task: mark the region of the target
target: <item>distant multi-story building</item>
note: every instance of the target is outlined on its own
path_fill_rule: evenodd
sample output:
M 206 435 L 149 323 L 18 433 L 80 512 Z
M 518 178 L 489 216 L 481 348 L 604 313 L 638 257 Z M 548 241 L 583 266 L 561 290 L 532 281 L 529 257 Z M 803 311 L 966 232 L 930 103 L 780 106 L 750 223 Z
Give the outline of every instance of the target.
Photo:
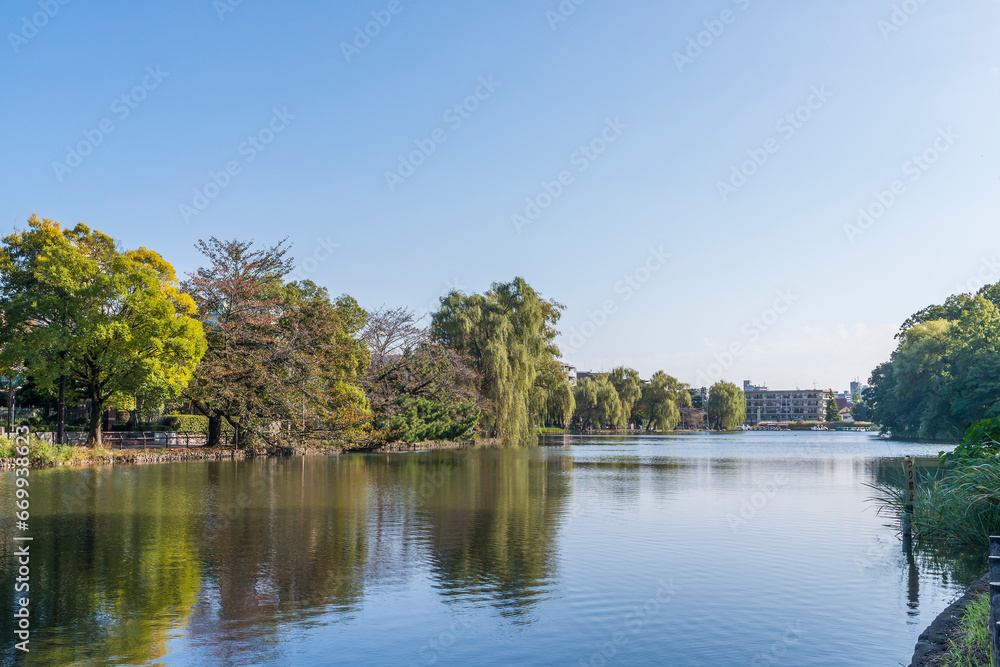
M 807 421 L 825 421 L 826 411 L 826 401 L 833 396 L 832 392 L 823 390 L 772 390 L 764 386 L 756 386 L 745 380 L 744 389 L 746 401 L 746 424 L 755 425 L 761 422 L 788 422 L 800 419 Z
M 570 385 L 574 387 L 577 385 L 578 380 L 576 367 L 562 362 L 561 366 L 563 372 L 566 376 Z
M 576 375 L 579 382 L 589 378 L 593 380 L 596 380 L 599 374 L 591 371 L 577 371 Z
M 867 388 L 867 385 L 862 384 L 859 380 L 855 380 L 850 383 L 850 389 L 852 398 L 856 394 L 861 395 L 863 391 Z

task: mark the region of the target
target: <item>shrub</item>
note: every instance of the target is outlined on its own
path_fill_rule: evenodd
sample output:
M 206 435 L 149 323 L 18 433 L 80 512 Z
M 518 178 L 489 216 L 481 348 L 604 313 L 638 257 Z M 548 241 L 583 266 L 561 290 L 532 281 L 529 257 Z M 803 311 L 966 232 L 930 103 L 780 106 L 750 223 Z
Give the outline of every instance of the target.
M 161 420 L 161 424 L 170 430 L 185 432 L 201 432 L 203 433 L 208 431 L 208 418 L 202 415 L 187 415 L 173 414 L 165 417 Z
M 387 430 L 389 438 L 408 443 L 428 441 L 456 441 L 468 438 L 477 426 L 482 413 L 472 402 L 459 402 L 439 403 L 421 397 L 403 396 L 394 402 L 399 411 L 388 420 Z
M 940 452 L 939 457 L 942 464 L 962 465 L 973 464 L 984 460 L 995 459 L 1000 451 L 1000 417 L 995 417 L 978 421 L 967 429 L 962 442 L 950 453 Z

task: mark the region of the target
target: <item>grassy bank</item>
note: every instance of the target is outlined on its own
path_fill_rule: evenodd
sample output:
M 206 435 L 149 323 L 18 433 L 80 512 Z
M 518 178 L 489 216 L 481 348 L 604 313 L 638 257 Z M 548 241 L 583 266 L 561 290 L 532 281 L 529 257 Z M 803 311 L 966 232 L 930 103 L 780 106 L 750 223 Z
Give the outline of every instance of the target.
M 31 465 L 45 465 L 68 464 L 89 459 L 93 455 L 93 450 L 65 445 L 58 446 L 30 435 L 28 441 L 28 452 L 27 459 Z M 7 459 L 24 458 L 19 455 L 14 441 L 4 437 L 0 437 L 0 459 Z
M 993 667 L 990 655 L 989 608 L 989 597 L 987 593 L 981 593 L 976 596 L 966 609 L 959 623 L 958 636 L 950 641 L 948 651 L 936 661 L 942 667 Z

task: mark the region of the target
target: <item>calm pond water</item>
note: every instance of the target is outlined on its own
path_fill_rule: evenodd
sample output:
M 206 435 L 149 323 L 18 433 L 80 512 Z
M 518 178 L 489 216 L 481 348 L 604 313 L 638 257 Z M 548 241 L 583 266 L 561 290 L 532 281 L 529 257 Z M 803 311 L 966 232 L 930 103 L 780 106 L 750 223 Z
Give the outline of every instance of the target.
M 866 483 L 899 481 L 902 455 L 923 456 L 928 466 L 941 446 L 886 442 L 864 433 L 752 433 L 633 437 L 546 437 L 542 447 L 387 455 L 361 455 L 240 462 L 198 462 L 119 468 L 32 471 L 31 549 L 32 651 L 16 661 L 42 665 L 605 665 L 907 665 L 919 632 L 980 572 L 982 558 L 950 554 L 903 554 L 894 529 L 874 510 Z M 9 610 L 13 608 L 13 476 L 0 474 L 0 572 Z M 0 621 L 4 665 L 15 661 L 10 611 Z

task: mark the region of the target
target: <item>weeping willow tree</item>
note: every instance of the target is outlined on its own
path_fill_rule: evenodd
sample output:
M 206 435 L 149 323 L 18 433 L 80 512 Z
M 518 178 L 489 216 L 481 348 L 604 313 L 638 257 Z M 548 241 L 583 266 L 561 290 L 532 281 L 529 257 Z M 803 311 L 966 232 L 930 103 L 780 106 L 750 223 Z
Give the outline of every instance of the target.
M 567 426 L 572 420 L 576 406 L 573 388 L 569 383 L 560 363 L 554 357 L 543 361 L 540 371 L 537 376 L 535 386 L 532 392 L 531 407 L 532 414 L 541 416 L 546 425 L 554 425 Z
M 633 409 L 642 397 L 642 390 L 643 384 L 638 371 L 624 366 L 620 366 L 613 369 L 607 378 L 614 387 L 622 404 L 622 423 L 616 424 L 620 429 L 632 423 Z
M 584 429 L 591 428 L 623 428 L 626 424 L 628 415 L 625 411 L 617 391 L 606 375 L 599 375 L 596 379 L 586 378 L 576 386 L 575 397 L 579 421 Z
M 646 405 L 647 430 L 659 429 L 665 431 L 674 429 L 681 420 L 680 409 L 692 406 L 688 386 L 662 371 L 656 371 L 643 391 L 643 401 Z
M 506 444 L 525 442 L 531 437 L 532 427 L 539 422 L 544 408 L 541 396 L 548 391 L 546 380 L 559 353 L 553 341 L 558 332 L 554 328 L 563 308 L 560 304 L 543 299 L 519 276 L 509 283 L 496 283 L 484 294 L 466 295 L 455 290 L 441 299 L 441 307 L 433 316 L 431 328 L 434 340 L 465 355 L 479 376 L 480 393 L 490 403 L 482 424 L 487 433 L 502 440 Z

